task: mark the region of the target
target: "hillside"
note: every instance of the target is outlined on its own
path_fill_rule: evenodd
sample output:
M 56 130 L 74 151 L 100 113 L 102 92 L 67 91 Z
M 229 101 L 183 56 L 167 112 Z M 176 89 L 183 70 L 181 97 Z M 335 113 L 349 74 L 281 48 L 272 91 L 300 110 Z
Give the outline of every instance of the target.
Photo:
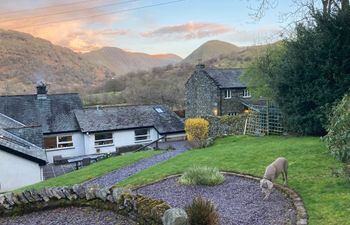
M 99 65 L 105 66 L 115 73 L 117 75 L 121 75 L 130 72 L 135 72 L 139 70 L 146 70 L 150 69 L 154 67 L 158 67 L 165 66 L 169 64 L 174 64 L 179 62 L 183 59 L 178 56 L 173 54 L 169 54 L 151 55 L 143 53 L 139 53 L 127 52 L 119 48 L 113 47 L 105 47 L 100 49 L 83 54 L 82 57 L 88 60 L 92 63 Z
M 153 68 L 152 70 L 135 72 L 130 73 L 112 80 L 107 81 L 96 90 L 99 94 L 84 96 L 85 102 L 89 104 L 106 104 L 129 103 L 133 104 L 144 103 L 162 103 L 167 104 L 175 109 L 183 109 L 184 105 L 184 91 L 185 82 L 194 71 L 195 65 L 199 61 L 194 59 L 204 55 L 206 60 L 201 61 L 206 67 L 227 68 L 244 68 L 262 52 L 267 49 L 270 45 L 266 45 L 245 47 L 238 47 L 229 43 L 218 41 L 210 41 L 202 45 L 180 63 L 176 65 L 170 65 L 165 67 Z
M 38 81 L 43 80 L 48 83 L 50 93 L 66 91 L 76 91 L 85 88 L 87 89 L 95 86 L 105 79 L 109 79 L 115 75 L 105 67 L 92 64 L 70 49 L 54 45 L 46 40 L 34 37 L 28 34 L 14 31 L 10 31 L 0 30 L 0 94 L 15 94 L 32 93 L 36 91 L 34 86 Z
M 204 63 L 210 66 L 221 68 L 243 68 L 247 66 L 261 51 L 265 49 L 268 45 L 253 46 L 243 47 L 239 47 L 233 44 L 226 42 L 215 40 L 211 40 L 201 45 L 182 61 L 182 63 L 187 63 L 193 65 L 200 63 L 198 62 Z

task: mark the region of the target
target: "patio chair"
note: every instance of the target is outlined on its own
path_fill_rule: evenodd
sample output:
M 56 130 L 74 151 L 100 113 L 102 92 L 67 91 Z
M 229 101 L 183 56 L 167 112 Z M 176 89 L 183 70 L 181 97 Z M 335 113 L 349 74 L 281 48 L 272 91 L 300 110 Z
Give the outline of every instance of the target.
M 62 159 L 63 159 L 62 155 L 56 155 L 54 156 L 53 157 L 53 161 L 55 165 L 59 165 L 62 164 Z
M 91 159 L 89 158 L 83 158 L 82 163 L 83 168 L 85 166 L 87 166 L 91 164 Z

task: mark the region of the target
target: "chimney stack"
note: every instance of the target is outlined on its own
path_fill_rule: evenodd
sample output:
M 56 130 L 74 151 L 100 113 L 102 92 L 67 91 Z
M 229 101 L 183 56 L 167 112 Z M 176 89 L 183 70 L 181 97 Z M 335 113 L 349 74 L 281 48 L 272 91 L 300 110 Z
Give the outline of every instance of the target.
M 46 99 L 47 95 L 46 97 L 47 92 L 47 88 L 46 84 L 42 81 L 41 81 L 39 82 L 38 82 L 36 87 L 37 91 L 37 98 L 40 99 Z
M 203 64 L 197 64 L 196 66 L 196 70 L 203 70 L 205 67 L 205 65 Z

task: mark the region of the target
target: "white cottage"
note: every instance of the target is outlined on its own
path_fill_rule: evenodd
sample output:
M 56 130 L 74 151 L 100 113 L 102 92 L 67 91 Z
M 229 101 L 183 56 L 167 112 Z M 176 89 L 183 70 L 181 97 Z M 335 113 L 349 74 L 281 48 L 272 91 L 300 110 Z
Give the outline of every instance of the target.
M 23 138 L 25 136 L 30 136 L 30 134 L 37 136 L 37 134 L 41 135 L 36 127 L 26 127 L 17 121 L 11 119 L 0 113 L 0 193 L 13 190 L 25 186 L 39 182 L 43 180 L 42 166 L 46 165 L 46 155 L 44 150 Z
M 38 146 L 45 149 L 48 161 L 52 163 L 55 156 L 66 158 L 70 157 L 101 153 L 116 152 L 119 147 L 149 143 L 165 136 L 168 140 L 181 138 L 185 138 L 184 126 L 182 120 L 166 106 L 162 105 L 115 106 L 111 107 L 83 108 L 81 100 L 78 94 L 74 93 L 62 94 L 47 94 L 46 86 L 43 84 L 37 85 L 37 95 L 31 95 L 5 96 L 0 96 L 0 113 L 17 121 L 26 126 L 41 126 L 41 136 L 31 136 L 31 139 L 40 138 L 36 142 Z

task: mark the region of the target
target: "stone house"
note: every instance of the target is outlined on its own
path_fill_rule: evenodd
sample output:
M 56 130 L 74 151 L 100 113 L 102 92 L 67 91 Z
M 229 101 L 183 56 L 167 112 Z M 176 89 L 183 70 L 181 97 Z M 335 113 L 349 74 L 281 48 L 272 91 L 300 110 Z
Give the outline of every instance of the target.
M 186 97 L 186 118 L 206 116 L 212 116 L 235 115 L 242 113 L 247 108 L 246 103 L 251 97 L 247 89 L 246 85 L 239 80 L 242 70 L 240 69 L 226 69 L 206 68 L 203 64 L 199 64 L 193 73 L 187 81 L 185 85 Z

